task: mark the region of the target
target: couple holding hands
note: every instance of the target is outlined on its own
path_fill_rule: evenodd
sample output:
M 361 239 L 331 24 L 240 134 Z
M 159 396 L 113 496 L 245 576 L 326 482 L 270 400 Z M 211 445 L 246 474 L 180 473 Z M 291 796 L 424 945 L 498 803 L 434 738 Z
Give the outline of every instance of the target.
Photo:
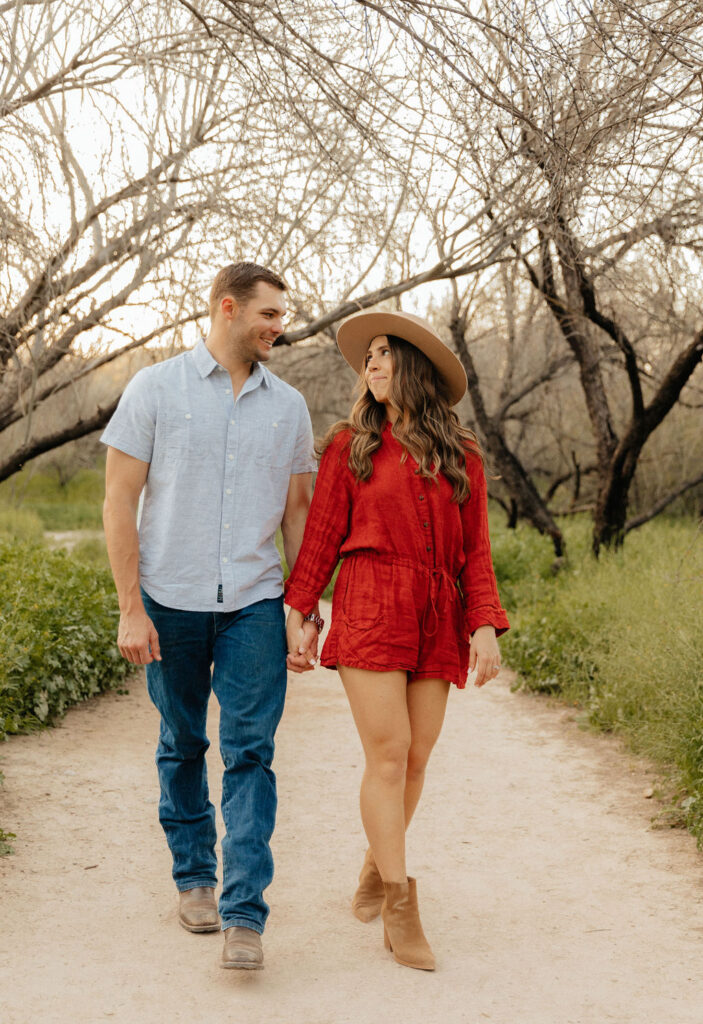
M 357 397 L 348 419 L 333 426 L 314 452 L 309 415 L 301 395 L 264 367 L 286 316 L 285 284 L 276 274 L 254 263 L 238 263 L 220 270 L 210 291 L 210 334 L 196 348 L 139 371 L 131 380 L 102 438 L 108 447 L 104 517 L 107 544 L 120 604 L 119 648 L 128 661 L 145 666 L 149 695 L 162 716 L 156 757 L 161 793 L 158 813 L 172 854 L 181 925 L 193 932 L 224 930 L 223 968 L 263 968 L 262 936 L 269 909 L 262 895 L 274 875 L 270 844 L 275 822 L 274 736 L 285 702 L 286 669 L 303 673 L 315 664 L 321 620 L 317 603 L 341 558 L 321 664 L 339 671 L 366 757 L 360 804 L 368 846 L 351 909 L 362 922 L 382 917 L 385 947 L 405 966 L 432 971 L 436 963 L 420 921 L 415 880 L 407 875 L 405 833 L 419 800 L 429 757 L 440 732 L 450 686 L 464 687 L 470 670 L 478 687 L 494 677 L 501 666 L 497 637 L 509 627 L 497 591 L 490 553 L 485 476 L 479 445 L 452 410 L 466 390 L 466 376 L 460 362 L 424 319 L 401 312 L 360 312 L 342 322 L 336 339 L 342 355 L 358 374 Z M 220 749 L 223 760 L 223 887 L 216 907 L 215 810 L 209 799 L 205 761 L 207 703 L 213 690 L 220 705 Z M 290 574 L 285 586 L 286 627 L 276 533 L 280 524 Z

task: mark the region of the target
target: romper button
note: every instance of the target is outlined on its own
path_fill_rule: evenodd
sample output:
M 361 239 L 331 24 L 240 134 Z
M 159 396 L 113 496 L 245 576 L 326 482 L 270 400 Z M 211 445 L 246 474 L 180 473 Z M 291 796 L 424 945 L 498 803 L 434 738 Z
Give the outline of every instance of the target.
M 423 501 L 424 499 L 424 495 L 420 495 L 419 498 L 420 501 Z
M 424 521 L 423 524 L 424 527 L 428 527 L 429 525 L 430 524 L 426 521 Z
M 432 550 L 431 545 L 427 545 L 426 549 L 428 552 Z

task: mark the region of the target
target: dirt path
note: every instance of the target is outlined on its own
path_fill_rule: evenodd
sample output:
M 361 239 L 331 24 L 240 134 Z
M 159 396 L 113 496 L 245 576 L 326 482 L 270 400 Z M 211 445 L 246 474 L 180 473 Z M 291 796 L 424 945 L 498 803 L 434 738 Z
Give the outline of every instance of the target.
M 383 950 L 379 922 L 364 926 L 353 918 L 347 906 L 365 847 L 356 810 L 361 753 L 338 677 L 320 670 L 292 681 L 276 754 L 281 802 L 275 844 L 277 875 L 268 897 L 273 909 L 265 939 L 266 971 L 251 975 L 219 970 L 220 935 L 189 935 L 177 924 L 169 858 L 158 823 L 153 749 L 157 720 L 139 681 L 128 696 L 108 696 L 73 710 L 59 729 L 12 740 L 0 749 L 6 783 L 1 797 L 0 822 L 19 834 L 15 855 L 0 861 L 0 1020 L 5 1024 L 91 1024 L 109 1020 L 126 1024 L 446 1024 L 663 1024 L 700 1024 L 703 1019 L 703 859 L 686 833 L 651 830 L 647 771 L 606 740 L 580 733 L 566 712 L 510 691 L 504 678 L 482 691 L 452 692 L 445 727 L 410 840 L 409 869 L 418 876 L 424 925 L 438 958 L 438 971 L 431 975 L 400 968 Z M 213 796 L 219 801 L 219 755 L 209 751 Z

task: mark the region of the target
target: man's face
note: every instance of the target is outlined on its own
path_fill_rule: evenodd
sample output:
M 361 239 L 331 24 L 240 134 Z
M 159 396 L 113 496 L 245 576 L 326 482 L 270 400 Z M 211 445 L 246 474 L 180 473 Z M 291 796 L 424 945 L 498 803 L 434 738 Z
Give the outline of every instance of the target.
M 258 281 L 251 296 L 245 303 L 235 303 L 230 329 L 230 337 L 239 357 L 245 362 L 266 361 L 270 356 L 273 344 L 277 337 L 283 333 L 283 320 L 287 311 L 285 300 L 285 293 L 275 286 L 263 281 Z

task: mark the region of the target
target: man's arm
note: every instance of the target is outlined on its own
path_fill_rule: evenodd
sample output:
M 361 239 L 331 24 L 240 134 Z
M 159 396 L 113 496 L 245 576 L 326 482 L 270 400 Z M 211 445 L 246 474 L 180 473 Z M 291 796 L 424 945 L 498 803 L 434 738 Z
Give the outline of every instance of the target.
M 292 570 L 298 555 L 302 542 L 306 519 L 312 498 L 312 473 L 291 474 L 281 526 L 283 538 L 284 551 L 289 570 Z
M 291 474 L 285 509 L 281 523 L 284 551 L 289 570 L 292 570 L 301 547 L 307 515 L 312 497 L 312 473 Z M 289 612 L 288 635 L 289 646 L 294 643 L 293 648 L 289 650 L 288 667 L 293 671 L 299 672 L 312 669 L 317 653 L 318 628 L 311 622 L 303 622 L 300 613 L 292 616 L 293 610 Z M 291 620 L 291 615 L 295 620 L 295 626 Z M 299 615 L 302 622 L 296 621 Z
M 120 621 L 118 635 L 118 646 L 123 657 L 135 664 L 147 664 L 154 660 L 161 660 L 157 633 L 143 605 L 139 582 L 139 543 L 136 519 L 139 498 L 147 477 L 149 464 L 133 457 L 113 447 L 108 447 L 106 466 L 106 494 L 103 510 L 103 518 L 108 554 L 117 590 L 120 610 Z

